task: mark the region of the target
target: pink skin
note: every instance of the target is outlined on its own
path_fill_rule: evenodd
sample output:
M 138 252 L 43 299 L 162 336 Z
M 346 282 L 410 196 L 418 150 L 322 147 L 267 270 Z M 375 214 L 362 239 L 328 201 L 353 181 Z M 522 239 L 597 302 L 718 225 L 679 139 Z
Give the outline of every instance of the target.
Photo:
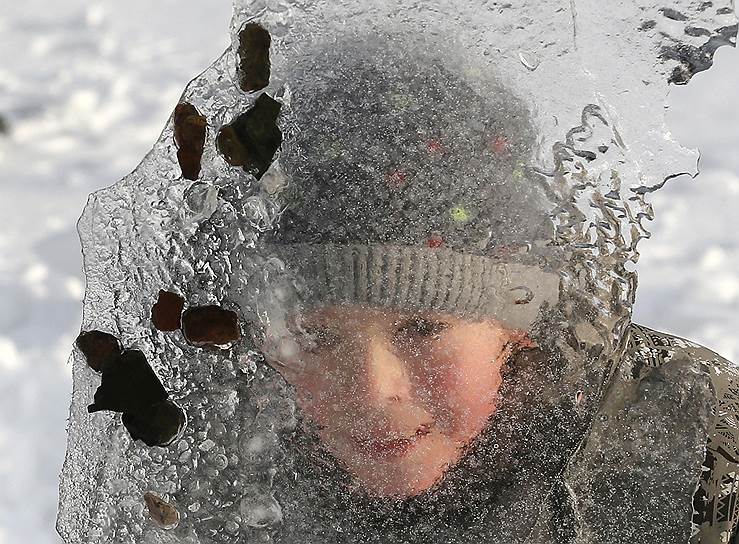
M 465 447 L 480 433 L 495 410 L 497 394 L 502 382 L 501 368 L 516 350 L 536 347 L 523 331 L 505 329 L 496 320 L 468 321 L 450 315 L 430 312 L 405 312 L 358 306 L 326 306 L 300 316 L 299 328 L 293 320 L 291 331 L 302 328 L 303 334 L 275 339 L 268 330 L 263 351 L 268 360 L 296 388 L 298 405 L 319 428 L 319 435 L 327 449 L 342 462 L 366 491 L 380 496 L 409 497 L 426 491 L 460 458 Z M 293 346 L 285 350 L 285 341 Z

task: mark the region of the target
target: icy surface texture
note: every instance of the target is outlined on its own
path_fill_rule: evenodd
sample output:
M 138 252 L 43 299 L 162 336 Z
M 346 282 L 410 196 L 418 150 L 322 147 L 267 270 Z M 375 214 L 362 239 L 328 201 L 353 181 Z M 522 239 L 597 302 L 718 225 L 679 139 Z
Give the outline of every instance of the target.
M 92 365 L 81 343 L 74 352 L 74 389 L 58 526 L 66 542 L 164 543 L 259 542 L 525 542 L 561 472 L 585 436 L 624 354 L 637 278 L 628 269 L 652 212 L 644 196 L 678 173 L 695 171 L 695 157 L 669 138 L 662 119 L 668 84 L 686 84 L 694 73 L 709 67 L 714 49 L 735 40 L 735 19 L 729 2 L 609 3 L 591 1 L 504 3 L 260 2 L 235 3 L 231 49 L 188 85 L 157 143 L 135 171 L 112 187 L 92 194 L 79 224 L 87 283 L 82 330 L 111 334 L 118 342 Z M 358 379 L 338 364 L 314 375 L 306 367 L 319 344 L 343 349 L 331 331 L 317 329 L 308 310 L 319 302 L 375 308 L 359 315 L 338 312 L 333 321 L 357 333 L 346 344 L 365 342 L 392 315 L 420 336 L 438 338 L 444 332 L 412 312 L 434 312 L 474 320 L 494 316 L 516 342 L 515 369 L 486 393 L 497 408 L 491 423 L 463 454 L 445 442 L 442 421 L 468 405 L 435 399 L 440 390 L 457 391 L 428 367 L 444 350 L 420 342 L 407 357 L 431 385 L 418 399 L 434 416 L 429 424 L 406 413 L 412 436 L 357 437 L 362 453 L 342 453 L 341 425 L 368 426 L 350 397 L 344 411 L 331 395 L 352 390 Z M 704 456 L 710 406 L 678 397 L 676 405 L 651 407 L 661 414 L 693 414 L 694 425 L 675 428 L 686 448 L 671 456 L 678 484 L 662 498 L 680 502 L 672 528 L 687 539 L 692 497 Z M 596 468 L 571 464 L 568 492 L 584 501 Z M 453 465 L 440 482 L 421 483 L 424 450 Z M 630 438 L 627 423 L 620 435 L 593 434 L 609 452 Z M 708 371 L 700 367 L 693 388 L 709 396 Z M 594 543 L 607 524 L 595 513 L 590 520 Z M 677 366 L 664 371 L 681 383 L 687 370 Z M 472 414 L 456 422 L 474 431 Z M 614 469 L 625 461 L 613 454 L 606 463 Z M 637 383 L 623 388 L 641 395 Z M 618 402 L 606 406 L 617 418 Z

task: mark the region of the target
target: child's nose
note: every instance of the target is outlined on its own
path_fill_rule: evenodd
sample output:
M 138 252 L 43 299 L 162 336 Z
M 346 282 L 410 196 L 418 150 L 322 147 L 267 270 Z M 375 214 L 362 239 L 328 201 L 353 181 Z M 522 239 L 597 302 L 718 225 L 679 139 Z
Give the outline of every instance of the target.
M 410 394 L 410 385 L 406 367 L 402 359 L 393 353 L 382 336 L 377 334 L 364 334 L 358 355 L 357 391 L 365 400 L 375 406 L 381 406 L 391 403 L 398 403 L 409 398 Z

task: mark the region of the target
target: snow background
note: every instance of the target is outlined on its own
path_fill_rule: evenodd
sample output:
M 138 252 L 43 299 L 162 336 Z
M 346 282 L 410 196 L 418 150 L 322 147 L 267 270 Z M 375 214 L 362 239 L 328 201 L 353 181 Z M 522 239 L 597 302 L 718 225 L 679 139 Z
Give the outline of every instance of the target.
M 9 124 L 9 133 L 0 136 L 0 302 L 0 544 L 44 544 L 61 542 L 54 529 L 58 480 L 66 445 L 66 425 L 71 389 L 71 366 L 66 362 L 80 325 L 84 282 L 75 224 L 90 192 L 112 184 L 133 170 L 156 140 L 187 82 L 220 55 L 228 43 L 229 0 L 92 1 L 4 0 L 0 14 L 0 114 Z M 667 120 L 675 138 L 686 146 L 701 148 L 701 175 L 694 180 L 686 176 L 671 181 L 653 196 L 656 219 L 650 225 L 653 239 L 642 242 L 635 322 L 695 340 L 739 362 L 739 212 L 739 51 L 721 47 L 712 70 L 698 74 L 687 87 L 673 87 Z

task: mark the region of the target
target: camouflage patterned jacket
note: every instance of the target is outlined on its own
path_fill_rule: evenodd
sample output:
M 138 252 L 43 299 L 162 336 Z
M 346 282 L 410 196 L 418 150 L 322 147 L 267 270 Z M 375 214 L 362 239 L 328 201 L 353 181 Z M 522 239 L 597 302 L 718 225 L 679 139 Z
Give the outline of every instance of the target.
M 739 504 L 739 436 L 737 416 L 739 412 L 739 367 L 706 348 L 683 339 L 634 324 L 630 327 L 627 356 L 597 415 L 588 438 L 568 466 L 553 495 L 533 534 L 532 542 L 604 543 L 726 544 L 739 543 Z

